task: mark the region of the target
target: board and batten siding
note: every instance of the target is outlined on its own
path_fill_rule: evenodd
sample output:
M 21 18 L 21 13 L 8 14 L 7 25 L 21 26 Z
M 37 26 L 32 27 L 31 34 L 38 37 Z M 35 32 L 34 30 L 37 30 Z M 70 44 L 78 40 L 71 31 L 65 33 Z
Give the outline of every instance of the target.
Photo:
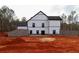
M 49 20 L 49 34 L 53 34 L 53 30 L 56 30 L 56 34 L 60 34 L 60 20 Z
M 39 30 L 39 34 L 41 34 L 41 31 L 44 30 L 46 35 L 47 33 L 48 35 L 48 19 L 45 15 L 40 12 L 39 14 L 34 17 L 30 20 L 28 22 L 28 29 L 33 31 L 31 32 L 34 34 L 36 34 L 36 31 Z M 42 27 L 42 23 L 44 23 L 45 27 L 43 29 Z M 32 27 L 33 23 L 35 23 L 35 27 Z
M 44 30 L 46 35 L 47 33 L 48 35 L 48 21 L 29 21 L 28 24 L 28 29 L 33 31 L 31 32 L 34 34 L 36 34 L 36 31 L 39 30 L 39 34 L 41 34 L 41 31 Z M 45 27 L 43 29 L 42 27 L 42 23 L 44 23 Z M 32 24 L 35 23 L 35 27 L 32 27 Z
M 39 13 L 33 17 L 32 17 L 31 21 L 34 20 L 32 21 L 37 21 L 42 20 L 40 21 L 44 20 L 48 20 L 47 16 L 40 12 L 41 13 Z
M 55 34 L 60 34 L 60 20 L 50 20 L 49 21 L 48 16 L 41 12 L 38 13 L 34 16 L 27 22 L 28 26 L 28 30 L 30 30 L 28 31 L 32 30 L 32 34 L 37 34 L 36 31 L 39 30 L 39 34 L 41 34 L 41 33 L 44 29 L 46 35 L 47 34 L 53 34 L 54 29 L 55 30 Z M 35 23 L 35 27 L 32 27 L 33 23 Z M 45 26 L 43 27 L 42 28 L 42 24 L 43 22 Z M 31 32 L 29 32 L 29 33 L 30 33 Z

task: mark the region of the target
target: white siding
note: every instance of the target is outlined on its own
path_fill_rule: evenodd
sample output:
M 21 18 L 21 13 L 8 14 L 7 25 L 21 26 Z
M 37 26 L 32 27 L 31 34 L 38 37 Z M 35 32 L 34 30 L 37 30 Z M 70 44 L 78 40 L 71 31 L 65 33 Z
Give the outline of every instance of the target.
M 27 29 L 27 26 L 20 26 L 18 27 L 16 28 L 18 29 Z
M 30 20 L 32 21 L 33 20 L 34 21 L 45 20 L 49 19 L 47 17 L 47 16 L 40 12 L 40 13 L 35 16 Z
M 46 35 L 47 33 L 48 35 L 48 20 L 47 16 L 46 16 L 42 13 L 40 12 L 39 14 L 34 17 L 30 20 L 28 22 L 28 28 L 30 31 L 31 29 L 33 34 L 37 34 L 36 31 L 39 30 L 39 34 L 41 34 L 41 31 L 44 30 Z M 42 27 L 42 23 L 44 23 L 45 27 L 43 29 Z M 32 24 L 35 23 L 35 27 L 32 27 Z
M 53 30 L 56 30 L 56 34 L 59 34 L 60 32 L 60 27 L 49 27 L 49 34 L 53 34 Z
M 41 31 L 44 30 L 46 35 L 47 33 L 48 35 L 48 21 L 31 21 L 29 22 L 28 23 L 28 29 L 31 30 L 32 30 L 33 34 L 36 34 L 36 31 L 39 30 L 39 34 L 41 34 Z M 42 23 L 44 23 L 45 27 L 43 29 L 42 27 Z M 32 27 L 32 24 L 35 23 L 35 27 Z
M 53 30 L 56 30 L 56 34 L 59 34 L 60 32 L 60 21 L 56 20 L 49 20 L 49 34 L 53 34 Z
M 48 25 L 48 21 L 31 21 L 31 19 L 28 23 L 28 27 L 32 27 L 32 24 L 35 23 L 35 27 L 38 28 L 42 26 L 42 23 L 46 24 L 45 25 L 46 28 Z
M 56 34 L 59 34 L 60 32 L 60 21 L 56 20 L 48 20 L 47 16 L 42 13 L 38 13 L 37 15 L 32 18 L 32 19 L 28 21 L 28 29 L 29 31 L 32 30 L 32 34 L 37 34 L 36 31 L 39 30 L 39 34 L 41 34 L 41 31 L 44 30 L 45 32 L 45 34 L 53 34 L 53 30 L 56 30 Z M 46 24 L 45 25 L 45 26 L 46 27 L 42 28 L 42 23 Z M 32 27 L 32 24 L 35 23 L 35 27 Z
M 48 35 L 48 28 L 30 28 L 28 29 L 33 31 L 31 32 L 34 34 L 36 34 L 36 31 L 39 30 L 39 34 L 41 34 L 41 31 L 44 30 L 46 35 L 47 33 Z
M 58 20 L 49 20 L 49 26 L 60 26 L 60 21 Z

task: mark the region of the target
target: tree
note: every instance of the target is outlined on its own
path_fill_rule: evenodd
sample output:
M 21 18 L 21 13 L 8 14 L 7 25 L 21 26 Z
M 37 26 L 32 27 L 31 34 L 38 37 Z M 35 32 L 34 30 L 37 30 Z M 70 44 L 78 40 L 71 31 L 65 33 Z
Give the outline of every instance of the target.
M 79 30 L 79 26 L 78 28 L 79 25 L 76 24 L 79 18 L 78 17 L 78 13 L 77 15 L 76 11 L 71 11 L 69 15 L 67 15 L 67 16 L 63 13 L 61 17 L 63 19 L 62 23 L 63 21 L 62 28 L 62 29 L 67 30 L 67 29 L 70 30 Z M 65 25 L 65 18 L 67 20 L 68 24 L 66 23 Z
M 12 26 L 11 21 L 11 20 L 15 19 L 12 17 L 15 15 L 13 10 L 8 8 L 7 6 L 3 6 L 0 10 L 0 31 L 2 32 L 7 31 L 11 31 Z M 15 28 L 14 27 L 14 29 L 15 29 Z
M 17 19 L 16 18 L 15 23 L 17 27 L 18 25 L 20 22 L 20 21 L 21 20 Z
M 76 11 L 71 11 L 70 16 L 71 14 L 71 20 L 69 20 L 73 22 L 71 23 L 75 23 L 75 21 L 76 21 L 74 17 L 75 17 Z
M 74 23 L 77 24 L 78 18 L 79 17 L 77 13 L 74 17 Z
M 63 13 L 61 17 L 62 19 L 62 23 L 66 23 L 67 17 L 64 13 Z
M 26 22 L 26 17 L 22 17 L 22 22 Z
M 68 17 L 68 23 L 71 24 L 72 22 L 72 16 L 70 14 Z
M 18 19 L 16 19 L 16 22 L 20 22 L 20 20 Z

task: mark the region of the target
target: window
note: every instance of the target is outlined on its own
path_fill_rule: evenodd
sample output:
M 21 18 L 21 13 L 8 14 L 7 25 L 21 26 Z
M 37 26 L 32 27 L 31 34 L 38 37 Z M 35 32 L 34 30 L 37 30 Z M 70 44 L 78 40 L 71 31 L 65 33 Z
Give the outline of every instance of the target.
M 41 35 L 45 35 L 45 31 L 43 29 L 41 32 Z
M 53 30 L 53 34 L 56 34 L 56 30 Z
M 44 24 L 45 23 L 42 23 L 42 27 L 45 27 Z
M 36 33 L 39 34 L 39 30 L 37 30 Z
M 30 34 L 32 34 L 32 30 L 30 30 Z
M 34 24 L 33 22 L 32 27 L 35 27 L 35 23 Z

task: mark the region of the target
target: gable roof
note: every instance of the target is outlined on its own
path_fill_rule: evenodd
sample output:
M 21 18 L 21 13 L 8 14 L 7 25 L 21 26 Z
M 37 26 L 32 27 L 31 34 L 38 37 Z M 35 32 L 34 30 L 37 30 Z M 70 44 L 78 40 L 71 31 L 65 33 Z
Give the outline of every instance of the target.
M 41 11 L 39 11 L 39 12 L 29 19 L 27 22 L 40 13 L 44 14 L 48 19 L 49 20 L 63 20 L 59 17 L 61 16 L 48 16 L 44 13 Z
M 48 20 L 62 20 L 60 16 L 48 16 Z
M 48 16 L 46 14 L 41 11 L 39 11 L 39 12 L 29 19 L 27 22 L 40 13 L 44 14 L 47 18 Z

